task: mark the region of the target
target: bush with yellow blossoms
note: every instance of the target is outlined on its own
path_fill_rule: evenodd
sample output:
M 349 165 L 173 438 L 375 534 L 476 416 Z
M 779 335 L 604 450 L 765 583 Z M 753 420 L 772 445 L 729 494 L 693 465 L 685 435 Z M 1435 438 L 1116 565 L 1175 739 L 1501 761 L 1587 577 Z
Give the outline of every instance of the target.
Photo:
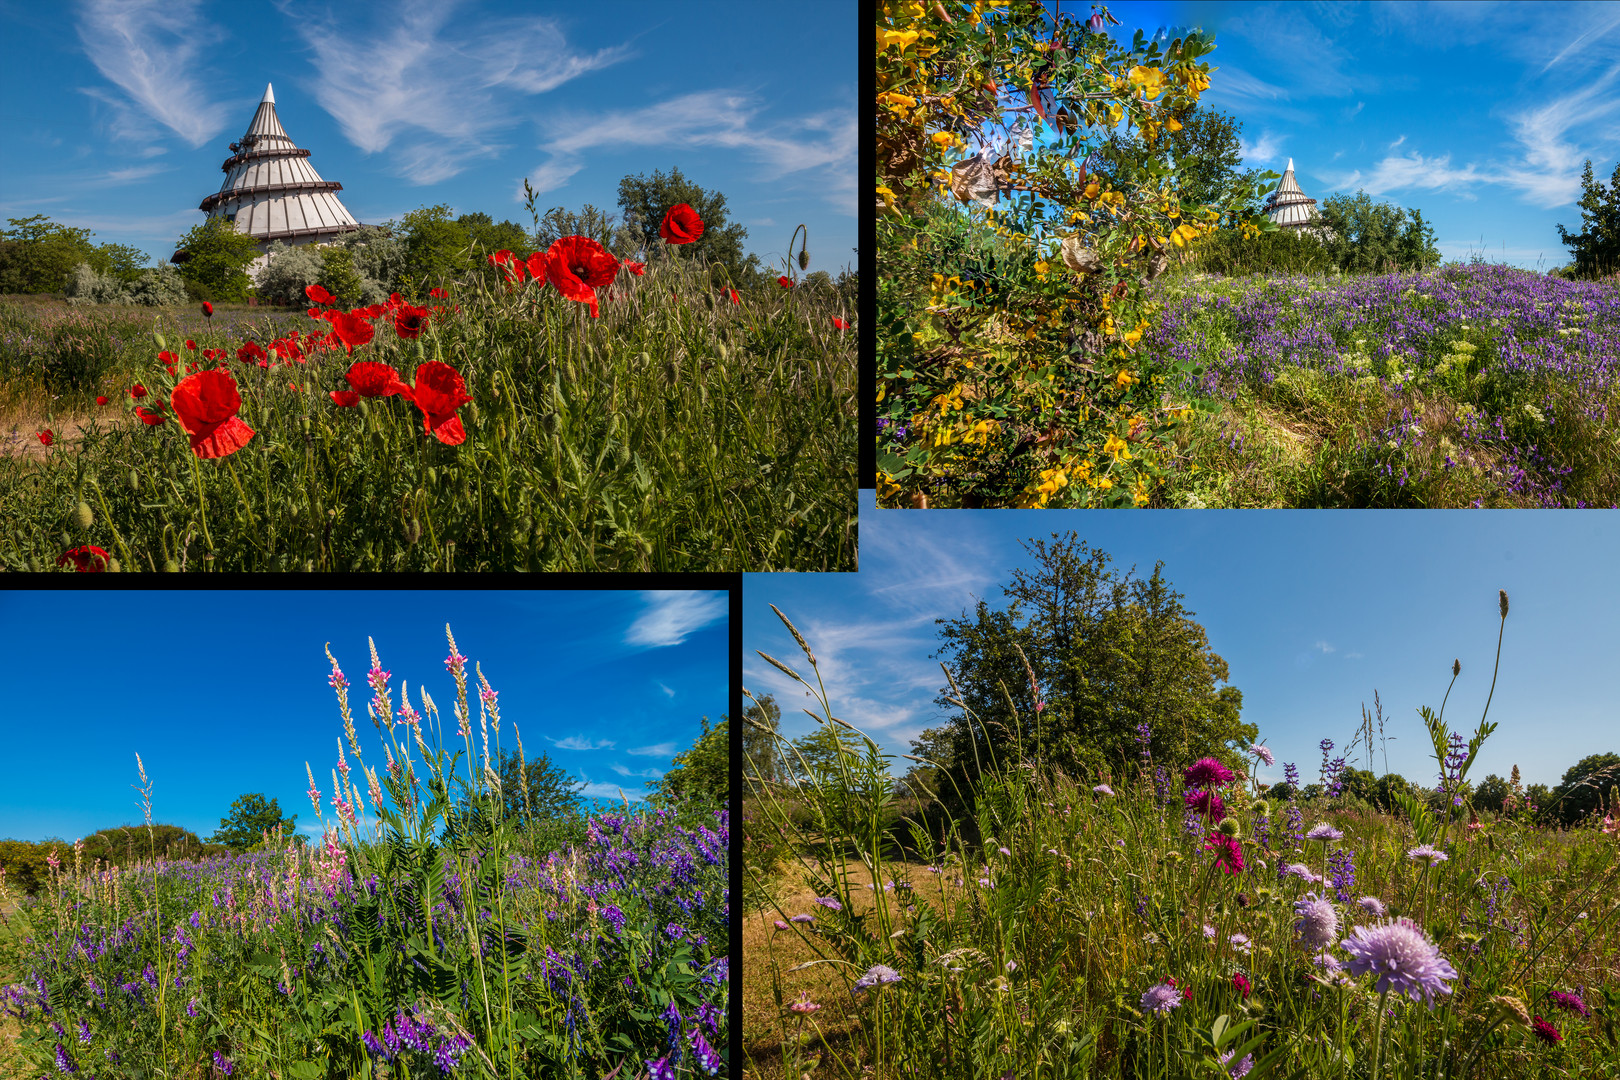
M 1057 17 L 1039 0 L 977 0 L 951 3 L 884 0 L 876 23 L 876 212 L 878 216 L 877 487 L 880 507 L 1057 507 L 1154 505 L 1179 427 L 1203 405 L 1188 390 L 1199 369 L 1150 353 L 1144 344 L 1158 313 L 1144 291 L 1173 256 L 1227 220 L 1248 233 L 1276 229 L 1265 218 L 1233 216 L 1246 193 L 1235 188 L 1224 206 L 1196 206 L 1179 199 L 1174 164 L 1160 157 L 1119 190 L 1087 166 L 1108 132 L 1121 123 L 1136 128 L 1150 146 L 1209 85 L 1212 37 L 1193 31 L 1167 41 L 1114 42 L 1103 30 L 1114 21 L 1105 9 L 1087 20 Z M 1023 153 L 985 153 L 986 131 L 1011 134 L 1016 120 L 1029 132 Z

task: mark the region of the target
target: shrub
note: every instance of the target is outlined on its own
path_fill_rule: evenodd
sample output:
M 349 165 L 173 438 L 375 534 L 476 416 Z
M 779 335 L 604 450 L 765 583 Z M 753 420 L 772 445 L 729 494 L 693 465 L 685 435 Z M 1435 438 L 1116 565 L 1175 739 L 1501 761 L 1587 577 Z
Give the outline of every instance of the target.
M 130 303 L 146 306 L 166 306 L 184 304 L 187 300 L 186 283 L 175 266 L 165 264 L 158 267 L 145 269 L 129 288 Z
M 80 263 L 75 267 L 64 288 L 64 293 L 71 305 L 106 304 L 125 304 L 131 302 L 130 292 L 123 282 L 110 274 L 98 274 L 88 263 Z

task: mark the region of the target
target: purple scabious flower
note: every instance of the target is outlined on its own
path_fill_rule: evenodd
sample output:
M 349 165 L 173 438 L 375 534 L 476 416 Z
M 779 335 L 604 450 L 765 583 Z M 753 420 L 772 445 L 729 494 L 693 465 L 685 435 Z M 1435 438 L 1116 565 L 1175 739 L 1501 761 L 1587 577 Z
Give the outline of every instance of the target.
M 1353 957 L 1345 966 L 1356 977 L 1371 972 L 1379 976 L 1374 988 L 1380 994 L 1392 989 L 1417 1001 L 1421 997 L 1432 1010 L 1434 993 L 1451 993 L 1444 981 L 1458 978 L 1458 974 L 1416 923 L 1409 919 L 1401 918 L 1373 927 L 1356 927 L 1341 945 Z
M 815 903 L 834 911 L 842 911 L 842 904 L 834 897 L 819 897 L 815 899 Z
M 1331 903 L 1324 897 L 1318 897 L 1314 892 L 1293 903 L 1295 914 L 1300 916 L 1294 925 L 1302 940 L 1309 947 L 1319 949 L 1327 946 L 1338 933 L 1338 916 Z
M 874 965 L 852 986 L 852 993 L 857 995 L 874 986 L 901 981 L 902 975 L 893 969 L 883 965 Z
M 1365 896 L 1360 898 L 1357 902 L 1362 908 L 1375 917 L 1382 918 L 1387 914 L 1385 905 L 1378 897 Z
M 814 916 L 800 913 L 790 917 L 788 921 L 796 923 L 809 923 L 814 921 Z
M 1141 996 L 1140 1005 L 1142 1011 L 1154 1014 L 1166 1014 L 1172 1009 L 1179 1006 L 1183 1000 L 1182 995 L 1172 983 L 1160 982 L 1151 987 Z
M 1548 994 L 1549 1003 L 1555 1007 L 1578 1014 L 1584 1018 L 1590 1018 L 1590 1011 L 1579 994 L 1553 991 Z
M 1251 746 L 1247 752 L 1264 762 L 1269 767 L 1274 766 L 1274 755 L 1271 749 L 1262 745 L 1255 744 Z
M 1342 831 L 1326 823 L 1317 823 L 1305 834 L 1305 840 L 1336 841 L 1342 839 L 1343 835 Z
M 1112 796 L 1115 794 L 1112 788 L 1107 783 L 1103 783 L 1094 786 L 1092 790 L 1096 794 L 1107 796 Z
M 1235 1051 L 1228 1051 L 1220 1056 L 1219 1060 L 1222 1065 L 1227 1067 L 1229 1075 L 1235 1080 L 1240 1080 L 1252 1070 L 1254 1063 L 1252 1054 L 1248 1054 L 1236 1062 L 1231 1062 Z
M 1212 786 L 1220 786 L 1231 782 L 1234 776 L 1233 772 L 1215 758 L 1205 757 L 1198 760 L 1184 769 L 1183 775 L 1186 786 L 1190 788 L 1196 788 Z
M 1448 860 L 1449 856 L 1428 844 L 1424 844 L 1409 850 L 1407 854 L 1408 858 L 1413 860 L 1424 859 L 1432 866 Z

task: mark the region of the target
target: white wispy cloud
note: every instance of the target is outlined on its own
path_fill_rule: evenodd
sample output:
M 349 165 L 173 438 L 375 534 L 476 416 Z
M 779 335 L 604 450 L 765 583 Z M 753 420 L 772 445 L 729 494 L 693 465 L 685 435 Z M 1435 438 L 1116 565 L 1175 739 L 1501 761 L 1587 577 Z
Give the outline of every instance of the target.
M 676 695 L 676 691 L 663 683 L 655 680 L 655 684 L 667 697 L 672 698 Z
M 123 91 L 126 101 L 92 87 L 84 91 L 119 109 L 133 108 L 170 130 L 193 147 L 201 146 L 224 130 L 233 113 L 227 103 L 210 99 L 205 45 L 224 31 L 201 13 L 195 0 L 83 0 L 75 11 L 75 29 L 86 54 L 100 74 Z M 114 137 L 142 137 L 137 125 L 125 122 L 113 125 Z
M 588 782 L 577 792 L 581 797 L 587 799 L 600 799 L 616 801 L 626 798 L 633 802 L 645 800 L 644 790 L 639 787 L 625 787 L 616 784 L 595 782 Z
M 535 97 L 588 73 L 620 64 L 635 54 L 626 44 L 586 54 L 572 50 L 556 20 L 533 15 L 468 17 L 455 2 L 408 0 L 399 4 L 367 9 L 343 7 L 344 15 L 366 9 L 372 22 L 364 26 L 339 21 L 330 8 L 290 4 L 285 7 L 306 44 L 318 74 L 310 90 L 354 145 L 370 153 L 392 150 L 399 175 L 419 185 L 440 182 L 505 149 L 497 140 L 498 133 L 526 120 Z
M 1393 141 L 1387 148 L 1389 150 L 1394 150 L 1403 144 L 1406 140 L 1406 136 L 1403 134 Z
M 680 645 L 689 635 L 725 618 L 727 614 L 727 601 L 724 593 L 704 592 L 646 591 L 640 594 L 647 607 L 626 631 L 625 644 L 650 648 Z
M 660 743 L 652 745 L 628 749 L 624 752 L 632 755 L 641 756 L 670 757 L 675 753 L 675 743 Z
M 1263 131 L 1258 141 L 1251 143 L 1240 137 L 1240 152 L 1245 162 L 1266 163 L 1278 159 L 1281 154 L 1281 138 L 1269 131 Z
M 585 751 L 612 747 L 616 744 L 611 740 L 593 741 L 586 737 L 572 735 L 560 740 L 552 739 L 548 736 L 543 736 L 560 750 Z
M 622 776 L 649 779 L 659 779 L 663 774 L 658 769 L 652 769 L 634 770 L 620 763 L 615 762 L 610 765 L 612 770 Z
M 783 119 L 763 119 L 764 103 L 740 91 L 702 90 L 636 108 L 587 113 L 571 111 L 550 114 L 539 120 L 549 158 L 532 171 L 529 183 L 539 192 L 563 186 L 582 166 L 582 157 L 595 148 L 646 147 L 731 150 L 755 164 L 755 179 L 769 183 L 804 173 L 828 201 L 852 214 L 858 127 L 856 110 L 836 110 Z
M 1314 647 L 1325 654 L 1330 654 L 1336 651 L 1335 647 L 1326 641 L 1318 640 Z

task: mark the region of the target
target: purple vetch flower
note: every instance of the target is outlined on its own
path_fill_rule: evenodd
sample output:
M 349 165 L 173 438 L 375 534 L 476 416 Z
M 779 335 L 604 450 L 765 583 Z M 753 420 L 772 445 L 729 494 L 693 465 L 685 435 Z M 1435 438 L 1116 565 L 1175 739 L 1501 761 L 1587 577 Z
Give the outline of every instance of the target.
M 1163 1015 L 1182 1004 L 1183 996 L 1171 982 L 1161 982 L 1154 985 L 1144 992 L 1140 1000 L 1140 1007 L 1143 1012 Z
M 68 1055 L 64 1047 L 60 1042 L 55 1045 L 56 1057 L 56 1066 L 61 1073 L 74 1074 L 78 1072 L 79 1068 Z
M 1328 900 L 1311 892 L 1293 904 L 1295 914 L 1301 917 L 1295 922 L 1295 928 L 1304 944 L 1311 948 L 1319 949 L 1327 946 L 1338 933 L 1338 919 L 1336 911 Z
M 1371 972 L 1379 976 L 1374 988 L 1380 994 L 1392 989 L 1415 1000 L 1422 998 L 1432 1010 L 1434 993 L 1451 993 L 1444 981 L 1458 978 L 1458 974 L 1416 923 L 1409 919 L 1401 918 L 1373 927 L 1356 927 L 1340 945 L 1353 957 L 1345 966 L 1353 974 L 1359 976 Z
M 1290 762 L 1284 764 L 1285 776 L 1285 782 L 1291 787 L 1297 789 L 1299 781 L 1299 775 L 1298 770 L 1295 764 Z
M 893 969 L 883 965 L 874 965 L 852 986 L 852 993 L 857 995 L 875 986 L 901 981 L 902 975 Z
M 1332 884 L 1335 889 L 1335 898 L 1341 903 L 1350 903 L 1350 891 L 1355 886 L 1354 851 L 1348 848 L 1341 848 L 1331 853 L 1328 859 Z
M 648 1080 L 676 1080 L 676 1074 L 673 1067 L 669 1063 L 667 1058 L 661 1058 L 654 1060 L 649 1060 L 645 1062 L 648 1072 Z
M 694 1027 L 688 1033 L 688 1041 L 699 1070 L 711 1076 L 715 1075 L 722 1062 L 719 1056 L 705 1038 L 700 1028 Z
M 218 1049 L 213 1052 L 213 1057 L 215 1068 L 222 1074 L 228 1076 L 232 1074 L 234 1070 L 234 1066 L 230 1060 L 222 1056 Z
M 78 1022 L 79 1031 L 78 1032 L 79 1039 L 82 1044 L 89 1044 L 92 1040 L 92 1036 L 87 1021 L 81 1018 Z

